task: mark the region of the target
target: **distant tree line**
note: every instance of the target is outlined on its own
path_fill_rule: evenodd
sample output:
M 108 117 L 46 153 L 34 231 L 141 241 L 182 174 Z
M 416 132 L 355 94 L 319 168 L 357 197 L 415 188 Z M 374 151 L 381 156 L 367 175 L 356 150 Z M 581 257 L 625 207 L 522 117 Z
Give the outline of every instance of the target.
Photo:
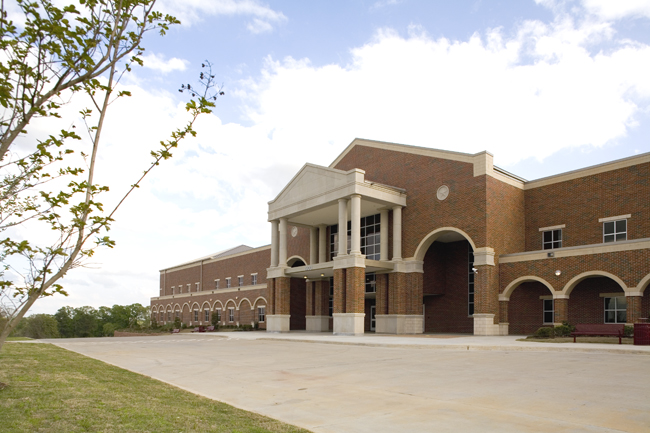
M 54 315 L 44 314 L 37 314 L 25 317 L 11 335 L 15 337 L 27 337 L 40 339 L 45 338 L 68 338 L 91 337 L 113 336 L 115 331 L 120 330 L 140 331 L 152 329 L 152 324 L 150 318 L 149 308 L 138 303 L 129 305 L 115 305 L 111 307 L 102 306 L 98 309 L 88 306 L 73 308 L 68 306 L 60 308 Z M 5 315 L 0 311 L 0 330 L 5 326 Z

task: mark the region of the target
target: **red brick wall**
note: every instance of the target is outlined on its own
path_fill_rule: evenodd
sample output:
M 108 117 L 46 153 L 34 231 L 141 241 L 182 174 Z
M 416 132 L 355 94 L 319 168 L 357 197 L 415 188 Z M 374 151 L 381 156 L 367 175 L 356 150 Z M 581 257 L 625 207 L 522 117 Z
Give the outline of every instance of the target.
M 287 246 L 287 258 L 297 255 L 303 258 L 305 264 L 309 264 L 310 254 L 310 229 L 303 227 L 298 227 L 298 233 L 296 237 L 292 237 L 291 232 L 293 227 L 288 223 Z M 269 255 L 269 261 L 265 267 L 270 267 L 270 253 Z
M 572 324 L 600 324 L 604 323 L 604 299 L 598 295 L 602 293 L 619 293 L 624 296 L 624 292 L 616 282 L 606 277 L 586 279 L 578 284 L 571 293 L 568 305 L 568 321 Z
M 554 326 L 551 324 L 543 324 L 543 302 L 539 296 L 552 296 L 552 294 L 546 286 L 538 282 L 527 282 L 520 285 L 511 295 L 508 307 L 509 335 L 529 335 L 535 332 L 539 328 L 543 326 Z
M 497 255 L 514 253 L 524 251 L 525 245 L 525 238 L 524 191 L 521 189 L 487 176 L 487 241 L 485 246 L 492 247 Z
M 466 241 L 443 244 L 439 242 L 434 242 L 425 255 L 423 280 L 424 294 L 441 294 L 441 296 L 424 296 L 425 312 L 425 332 L 440 332 L 469 333 L 473 332 L 473 321 L 468 316 L 468 275 L 467 271 L 468 261 L 468 245 Z
M 633 215 L 628 221 L 628 239 L 650 238 L 650 162 L 634 166 L 531 189 L 525 192 L 526 234 L 526 251 L 542 249 L 539 228 L 564 224 L 563 235 L 563 247 L 602 243 L 602 223 L 597 222 L 599 218 L 629 214 Z
M 507 285 L 518 277 L 530 275 L 541 277 L 551 284 L 556 291 L 560 291 L 571 279 L 584 272 L 596 270 L 604 271 L 617 276 L 622 279 L 628 288 L 635 288 L 647 274 L 650 269 L 650 249 L 609 253 L 537 260 L 513 263 L 500 263 L 500 293 L 507 287 Z M 558 278 L 555 274 L 555 270 L 561 270 L 561 274 Z
M 474 177 L 472 164 L 361 146 L 355 146 L 334 168 L 345 170 L 360 168 L 366 171 L 365 179 L 406 189 L 407 193 L 407 206 L 403 211 L 402 256 L 406 258 L 413 256 L 418 245 L 427 234 L 437 228 L 448 226 L 459 228 L 467 233 L 478 246 L 486 246 L 486 176 Z M 446 200 L 440 202 L 436 197 L 436 189 L 444 184 L 450 188 L 450 194 Z

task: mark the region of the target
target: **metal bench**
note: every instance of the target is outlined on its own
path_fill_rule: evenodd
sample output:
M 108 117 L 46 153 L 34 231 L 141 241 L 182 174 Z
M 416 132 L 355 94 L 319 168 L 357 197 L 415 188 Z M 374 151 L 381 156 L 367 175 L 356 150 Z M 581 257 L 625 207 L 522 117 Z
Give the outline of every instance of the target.
M 574 331 L 570 335 L 574 337 L 574 344 L 576 341 L 576 336 L 617 336 L 619 339 L 619 344 L 623 344 L 621 340 L 624 335 L 624 324 L 577 324 Z

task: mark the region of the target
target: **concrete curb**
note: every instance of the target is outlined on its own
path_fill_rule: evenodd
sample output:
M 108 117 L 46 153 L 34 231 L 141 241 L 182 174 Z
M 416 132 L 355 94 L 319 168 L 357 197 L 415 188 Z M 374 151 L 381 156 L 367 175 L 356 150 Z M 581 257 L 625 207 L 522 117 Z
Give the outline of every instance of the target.
M 315 340 L 306 339 L 262 337 L 255 339 L 259 341 L 274 341 L 325 344 L 345 345 L 350 346 L 377 347 L 408 349 L 416 349 L 420 350 L 425 349 L 467 351 L 483 351 L 550 352 L 564 352 L 612 354 L 639 355 L 650 355 L 650 350 L 641 350 L 634 348 L 608 349 L 610 348 L 562 347 L 536 346 L 514 345 L 510 346 L 463 344 L 402 344 L 380 343 L 354 342 Z

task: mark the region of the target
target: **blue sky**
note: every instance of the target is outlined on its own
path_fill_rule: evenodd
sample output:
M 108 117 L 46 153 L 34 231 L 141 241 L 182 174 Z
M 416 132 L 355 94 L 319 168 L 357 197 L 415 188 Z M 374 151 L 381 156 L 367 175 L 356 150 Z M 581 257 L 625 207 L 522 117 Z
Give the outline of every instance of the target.
M 194 83 L 204 58 L 214 63 L 214 72 L 226 91 L 212 115 L 200 119 L 197 138 L 184 144 L 172 160 L 160 167 L 120 212 L 112 234 L 118 247 L 98 253 L 88 268 L 73 270 L 63 282 L 71 296 L 40 300 L 32 311 L 54 313 L 61 305 L 107 305 L 139 302 L 145 304 L 158 293 L 158 269 L 241 244 L 255 247 L 270 243 L 267 204 L 306 161 L 326 166 L 356 137 L 473 153 L 487 149 L 495 155 L 495 164 L 526 179 L 534 179 L 650 151 L 650 1 L 635 0 L 401 1 L 344 1 L 170 0 L 159 2 L 160 9 L 177 15 L 184 22 L 162 38 L 152 35 L 147 38 L 145 68 L 138 68 L 122 82 L 134 97 L 119 102 L 107 123 L 106 146 L 98 176 L 113 187 L 109 202 L 129 185 L 146 164 L 148 151 L 184 120 L 179 83 Z

